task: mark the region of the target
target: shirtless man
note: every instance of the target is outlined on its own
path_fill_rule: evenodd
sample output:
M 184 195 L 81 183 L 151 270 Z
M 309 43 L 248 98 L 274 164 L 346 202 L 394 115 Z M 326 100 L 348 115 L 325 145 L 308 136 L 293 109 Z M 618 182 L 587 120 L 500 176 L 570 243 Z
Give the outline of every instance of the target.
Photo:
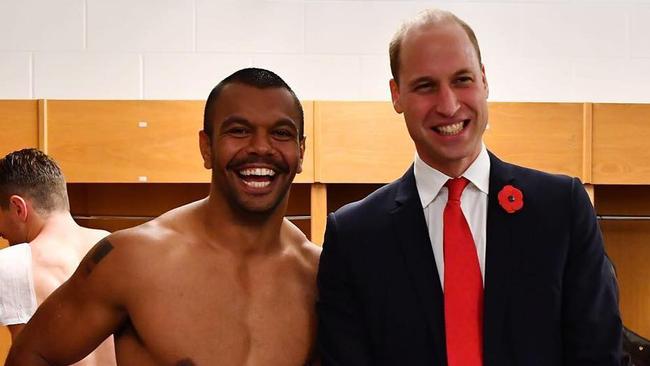
M 278 365 L 297 366 L 311 363 L 316 324 L 314 309 L 316 294 L 316 272 L 320 250 L 284 217 L 291 183 L 296 173 L 300 172 L 304 148 L 302 108 L 296 96 L 282 79 L 271 72 L 259 69 L 243 69 L 228 77 L 213 89 L 206 103 L 203 130 L 198 135 L 205 168 L 212 169 L 212 184 L 207 198 L 173 210 L 146 224 L 116 233 L 99 242 L 83 261 L 72 278 L 45 302 L 17 340 L 9 355 L 7 366 L 68 364 L 82 358 L 110 334 L 114 334 L 118 365 L 202 365 Z
M 76 224 L 70 213 L 65 179 L 56 163 L 45 154 L 35 149 L 23 149 L 9 154 L 0 160 L 0 235 L 9 241 L 10 247 L 0 251 L 0 324 L 7 325 L 14 340 L 36 309 L 37 305 L 70 277 L 82 259 L 97 241 L 108 235 L 107 231 L 84 228 Z M 115 365 L 113 342 L 109 338 L 98 349 L 77 365 L 92 366 Z

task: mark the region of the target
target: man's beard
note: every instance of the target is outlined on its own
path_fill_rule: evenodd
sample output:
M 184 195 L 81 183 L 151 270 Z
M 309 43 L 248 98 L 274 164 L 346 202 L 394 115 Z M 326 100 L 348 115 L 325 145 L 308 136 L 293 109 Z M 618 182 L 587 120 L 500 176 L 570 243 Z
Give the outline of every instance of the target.
M 252 220 L 256 221 L 263 220 L 274 214 L 289 193 L 293 176 L 286 184 L 286 186 L 280 187 L 278 193 L 269 193 L 278 195 L 269 204 L 259 207 L 247 203 L 233 183 L 224 175 L 224 185 L 219 188 L 233 211 L 244 220 Z M 284 179 L 292 170 L 285 161 L 265 157 L 253 156 L 248 156 L 244 158 L 231 160 L 226 166 L 225 171 L 233 174 L 241 179 L 238 173 L 242 166 L 249 164 L 261 164 L 271 167 L 276 173 L 273 179 Z M 219 182 L 216 171 L 213 168 L 212 175 L 213 182 Z M 213 161 L 213 167 L 218 166 L 216 161 Z

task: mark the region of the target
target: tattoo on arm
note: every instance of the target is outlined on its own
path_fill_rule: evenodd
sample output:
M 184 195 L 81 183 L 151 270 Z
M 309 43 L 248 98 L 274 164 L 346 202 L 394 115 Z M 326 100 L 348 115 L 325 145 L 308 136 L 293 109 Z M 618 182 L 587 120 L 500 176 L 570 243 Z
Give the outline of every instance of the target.
M 196 365 L 190 358 L 186 358 L 179 361 L 174 365 L 176 366 L 196 366 Z
M 91 249 L 86 258 L 85 263 L 86 274 L 89 275 L 99 262 L 114 249 L 113 245 L 106 239 L 102 239 Z

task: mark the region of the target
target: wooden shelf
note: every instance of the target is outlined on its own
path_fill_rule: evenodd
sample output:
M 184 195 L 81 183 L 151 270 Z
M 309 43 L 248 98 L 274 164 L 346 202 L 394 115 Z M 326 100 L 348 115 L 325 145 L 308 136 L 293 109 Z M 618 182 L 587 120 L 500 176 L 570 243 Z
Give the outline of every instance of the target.
M 647 263 L 650 258 L 650 220 L 601 220 L 600 225 L 603 235 L 607 252 L 617 269 L 620 291 L 620 302 L 622 317 L 625 325 L 646 338 L 650 338 L 650 283 L 646 280 L 650 278 L 650 267 Z M 650 186 L 640 185 L 635 186 L 625 185 L 601 185 L 595 187 L 595 194 L 596 210 L 599 215 L 624 216 L 650 216 Z

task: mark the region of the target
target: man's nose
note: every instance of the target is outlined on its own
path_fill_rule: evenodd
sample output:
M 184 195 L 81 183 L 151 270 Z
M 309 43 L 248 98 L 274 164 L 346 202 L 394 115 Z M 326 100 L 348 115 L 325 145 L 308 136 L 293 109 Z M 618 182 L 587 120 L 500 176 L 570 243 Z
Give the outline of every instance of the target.
M 250 141 L 249 148 L 249 152 L 261 155 L 268 155 L 273 153 L 273 147 L 271 141 L 271 136 L 266 133 L 254 133 Z
M 441 115 L 448 117 L 454 116 L 460 107 L 460 104 L 458 98 L 454 89 L 447 85 L 443 85 L 445 86 L 441 86 L 437 94 L 437 100 L 436 111 Z

